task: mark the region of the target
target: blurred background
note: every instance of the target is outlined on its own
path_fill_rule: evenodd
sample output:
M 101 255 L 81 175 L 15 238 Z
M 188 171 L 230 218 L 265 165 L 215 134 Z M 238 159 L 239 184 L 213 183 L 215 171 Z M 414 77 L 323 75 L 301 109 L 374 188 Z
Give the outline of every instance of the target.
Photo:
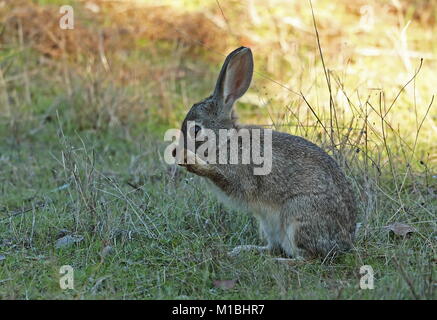
M 242 120 L 266 125 L 311 127 L 319 124 L 314 113 L 331 128 L 334 108 L 338 128 L 346 127 L 357 129 L 358 118 L 380 118 L 378 109 L 382 101 L 386 121 L 396 130 L 402 128 L 401 138 L 408 140 L 414 136 L 436 90 L 437 80 L 436 2 L 423 0 L 373 0 L 338 1 L 312 0 L 319 39 L 317 39 L 310 3 L 306 1 L 277 0 L 209 1 L 184 0 L 172 1 L 134 0 L 130 1 L 2 0 L 0 4 L 1 40 L 1 76 L 0 93 L 2 121 L 31 121 L 56 109 L 54 101 L 65 107 L 63 111 L 77 129 L 95 128 L 138 123 L 160 131 L 169 126 L 177 126 L 190 106 L 210 93 L 224 57 L 236 47 L 242 45 L 252 47 L 256 69 L 252 88 L 237 107 Z M 436 113 L 433 109 L 422 125 L 419 143 L 430 144 L 436 133 Z M 62 15 L 58 9 L 63 5 L 71 5 L 74 10 L 74 29 L 64 30 L 58 25 Z M 404 88 L 419 69 L 419 74 Z

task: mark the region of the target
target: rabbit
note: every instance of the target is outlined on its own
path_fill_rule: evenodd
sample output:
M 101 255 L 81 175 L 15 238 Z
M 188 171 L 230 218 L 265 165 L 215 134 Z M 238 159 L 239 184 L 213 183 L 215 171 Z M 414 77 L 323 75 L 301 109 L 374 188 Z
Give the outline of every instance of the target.
M 292 259 L 309 259 L 320 258 L 352 249 L 357 212 L 354 194 L 345 176 L 333 158 L 316 145 L 304 138 L 269 129 L 271 134 L 271 171 L 264 175 L 255 175 L 253 171 L 255 164 L 210 163 L 195 153 L 200 144 L 195 140 L 194 150 L 190 150 L 184 146 L 188 137 L 196 137 L 200 132 L 207 129 L 217 133 L 220 129 L 251 130 L 260 127 L 239 124 L 233 107 L 235 102 L 248 90 L 253 75 L 253 56 L 250 48 L 240 47 L 229 54 L 225 60 L 220 72 L 213 94 L 202 101 L 193 105 L 183 121 L 181 130 L 182 134 L 176 149 L 183 149 L 182 158 L 178 163 L 190 172 L 207 179 L 210 189 L 217 194 L 220 200 L 238 209 L 244 209 L 254 215 L 259 222 L 260 230 L 267 242 L 267 246 L 241 245 L 233 249 L 229 254 L 234 256 L 243 250 L 256 249 L 261 250 L 279 250 Z M 187 123 L 194 121 L 195 125 L 194 130 L 189 131 Z M 217 149 L 230 147 L 226 144 L 217 144 Z M 246 147 L 239 141 L 239 152 Z

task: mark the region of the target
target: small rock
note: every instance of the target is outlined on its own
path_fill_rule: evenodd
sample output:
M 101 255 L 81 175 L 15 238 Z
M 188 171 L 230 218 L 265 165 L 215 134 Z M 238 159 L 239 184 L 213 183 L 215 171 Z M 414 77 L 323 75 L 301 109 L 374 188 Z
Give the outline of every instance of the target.
M 66 229 L 62 229 L 60 230 L 59 230 L 56 237 L 57 237 L 57 239 L 61 238 L 69 234 L 71 232 Z
M 213 283 L 215 288 L 224 289 L 222 290 L 230 289 L 234 288 L 237 281 L 233 279 L 231 280 L 217 280 L 213 281 Z
M 82 236 L 76 235 L 67 235 L 57 240 L 55 244 L 55 248 L 59 249 L 60 248 L 69 246 L 75 243 L 79 243 L 80 242 L 84 239 Z
M 101 254 L 102 259 L 104 259 L 113 252 L 113 247 L 109 245 L 106 246 L 102 249 Z

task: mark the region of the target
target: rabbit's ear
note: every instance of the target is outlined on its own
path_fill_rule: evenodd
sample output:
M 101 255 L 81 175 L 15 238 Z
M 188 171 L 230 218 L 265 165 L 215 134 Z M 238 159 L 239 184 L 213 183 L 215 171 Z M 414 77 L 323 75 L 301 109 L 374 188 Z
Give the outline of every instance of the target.
M 229 54 L 226 59 L 223 65 L 219 75 L 213 96 L 218 100 L 219 112 L 223 114 L 229 114 L 235 101 L 243 95 L 247 90 L 251 82 L 253 71 L 253 58 L 251 50 L 246 47 L 240 47 Z

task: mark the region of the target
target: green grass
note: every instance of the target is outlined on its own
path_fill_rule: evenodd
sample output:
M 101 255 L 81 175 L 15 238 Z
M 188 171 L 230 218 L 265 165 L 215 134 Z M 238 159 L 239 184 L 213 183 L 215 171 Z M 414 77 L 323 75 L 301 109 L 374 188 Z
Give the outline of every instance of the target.
M 366 235 L 360 231 L 355 250 L 332 261 L 315 261 L 293 265 L 273 261 L 273 255 L 246 252 L 237 257 L 228 257 L 227 252 L 238 244 L 260 243 L 255 222 L 249 215 L 224 208 L 205 190 L 203 181 L 178 169 L 174 171 L 160 160 L 159 155 L 165 146 L 158 137 L 146 133 L 133 136 L 123 130 L 62 132 L 62 115 L 61 120 L 48 123 L 36 136 L 18 139 L 11 135 L 1 144 L 0 235 L 0 253 L 6 257 L 0 263 L 0 297 L 4 299 L 61 299 L 65 298 L 88 299 L 98 298 L 195 299 L 390 299 L 433 298 L 432 272 L 435 267 L 433 241 L 429 222 L 413 224 L 419 231 L 404 239 L 391 236 L 379 226 L 387 224 L 393 214 L 391 201 L 379 196 Z M 75 270 L 75 290 L 61 290 L 59 286 L 59 267 L 70 264 Z M 363 265 L 371 265 L 375 272 L 375 290 L 359 290 L 359 268 Z M 54 245 L 62 229 L 84 237 L 83 241 L 66 248 L 56 249 Z M 414 209 L 406 218 L 413 222 L 435 208 L 435 201 L 420 207 L 412 197 L 404 201 Z M 234 289 L 225 290 L 214 288 L 213 280 L 238 279 Z M 112 253 L 102 258 L 101 251 L 106 246 L 112 246 Z

